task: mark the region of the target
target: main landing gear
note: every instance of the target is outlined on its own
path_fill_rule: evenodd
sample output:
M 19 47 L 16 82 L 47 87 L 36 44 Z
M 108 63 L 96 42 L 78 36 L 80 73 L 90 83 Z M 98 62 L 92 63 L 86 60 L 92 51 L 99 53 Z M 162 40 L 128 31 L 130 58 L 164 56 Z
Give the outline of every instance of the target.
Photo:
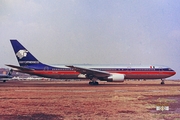
M 96 81 L 91 81 L 90 80 L 89 85 L 97 85 L 100 84 Z
M 97 79 L 92 76 L 91 75 L 89 85 L 97 85 L 100 84 L 96 81 Z
M 161 81 L 161 85 L 165 84 L 164 80 L 162 78 Z

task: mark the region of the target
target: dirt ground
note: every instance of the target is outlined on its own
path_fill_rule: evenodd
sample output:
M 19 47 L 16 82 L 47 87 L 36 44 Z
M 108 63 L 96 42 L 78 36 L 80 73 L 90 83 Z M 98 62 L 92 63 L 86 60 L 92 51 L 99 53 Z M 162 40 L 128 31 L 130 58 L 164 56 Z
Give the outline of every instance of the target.
M 126 81 L 122 83 L 118 83 L 100 82 L 100 85 L 96 86 L 90 86 L 87 81 L 61 81 L 55 80 L 57 81 L 7 81 L 6 83 L 0 82 L 0 120 L 145 120 L 143 119 L 152 120 L 180 120 L 180 81 L 165 81 L 166 85 L 160 85 L 161 80 L 141 81 Z M 162 109 L 164 106 L 168 106 L 169 110 Z M 156 106 L 160 106 L 161 110 L 156 110 Z

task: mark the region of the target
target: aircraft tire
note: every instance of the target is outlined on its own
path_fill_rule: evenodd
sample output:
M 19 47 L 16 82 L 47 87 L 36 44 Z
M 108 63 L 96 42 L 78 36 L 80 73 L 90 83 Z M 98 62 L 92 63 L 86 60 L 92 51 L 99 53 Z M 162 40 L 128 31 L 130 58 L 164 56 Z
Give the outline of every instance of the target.
M 92 82 L 89 82 L 89 85 L 92 85 Z
M 99 83 L 97 82 L 95 82 L 95 85 L 99 85 Z
M 165 84 L 162 80 L 161 85 Z
M 97 82 L 89 82 L 89 85 L 99 85 L 99 83 Z

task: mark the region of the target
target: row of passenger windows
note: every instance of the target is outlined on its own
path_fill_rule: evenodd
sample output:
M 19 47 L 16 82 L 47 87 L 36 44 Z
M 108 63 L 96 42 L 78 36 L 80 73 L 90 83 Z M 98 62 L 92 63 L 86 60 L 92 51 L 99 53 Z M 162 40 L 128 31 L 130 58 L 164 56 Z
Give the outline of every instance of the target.
M 156 70 L 160 71 L 163 71 L 163 69 L 98 69 L 96 70 L 109 71 L 158 71 Z
M 112 69 L 108 68 L 106 69 L 102 68 L 104 69 L 96 69 L 94 70 L 107 71 L 168 71 L 165 69 Z M 73 69 L 68 68 L 64 68 L 62 69 L 50 69 L 56 71 L 59 70 L 63 70 L 61 71 L 65 70 L 63 71 L 68 70 L 72 70 L 73 72 Z M 44 70 L 51 70 L 49 69 L 45 68 L 47 69 Z

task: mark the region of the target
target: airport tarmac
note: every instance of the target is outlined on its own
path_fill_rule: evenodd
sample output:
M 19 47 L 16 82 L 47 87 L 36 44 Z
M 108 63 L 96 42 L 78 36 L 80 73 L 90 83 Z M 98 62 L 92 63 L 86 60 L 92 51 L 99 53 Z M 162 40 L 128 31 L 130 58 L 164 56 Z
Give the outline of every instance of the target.
M 0 119 L 3 120 L 142 120 L 146 119 L 151 120 L 180 120 L 180 81 L 165 81 L 165 85 L 160 85 L 161 80 L 139 81 L 126 81 L 122 83 L 118 83 L 114 82 L 111 83 L 107 82 L 98 82 L 101 84 L 97 86 L 90 86 L 87 81 L 61 81 L 57 80 L 49 81 L 37 81 L 33 80 L 31 81 L 8 81 L 5 83 L 0 83 Z

